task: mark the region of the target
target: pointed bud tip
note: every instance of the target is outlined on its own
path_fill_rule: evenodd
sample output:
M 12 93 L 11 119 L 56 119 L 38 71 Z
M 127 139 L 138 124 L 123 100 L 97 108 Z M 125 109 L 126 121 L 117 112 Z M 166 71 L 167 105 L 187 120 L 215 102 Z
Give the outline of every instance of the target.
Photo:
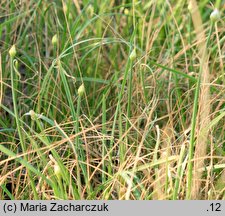
M 137 55 L 136 54 L 136 49 L 134 48 L 131 53 L 129 57 L 131 61 L 134 61 Z
M 55 45 L 58 43 L 58 37 L 56 33 L 52 38 L 52 44 Z
M 54 166 L 54 172 L 58 179 L 62 178 L 61 177 L 62 172 L 61 171 L 60 166 L 56 163 Z
M 81 96 L 84 94 L 85 90 L 84 84 L 82 84 L 78 89 L 78 95 Z
M 9 53 L 10 57 L 14 58 L 16 54 L 16 48 L 15 44 L 10 48 Z
M 90 18 L 94 15 L 94 8 L 92 4 L 89 4 L 87 8 L 87 13 Z

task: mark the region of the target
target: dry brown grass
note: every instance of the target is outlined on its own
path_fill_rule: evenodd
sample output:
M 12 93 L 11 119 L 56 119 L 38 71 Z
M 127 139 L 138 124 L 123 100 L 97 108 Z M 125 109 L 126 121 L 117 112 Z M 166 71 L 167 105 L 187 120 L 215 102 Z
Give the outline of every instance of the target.
M 201 89 L 199 99 L 199 105 L 197 121 L 197 128 L 195 150 L 194 158 L 193 181 L 193 186 L 191 194 L 191 199 L 199 199 L 201 196 L 200 192 L 200 188 L 202 183 L 201 180 L 202 172 L 197 171 L 204 166 L 204 159 L 198 159 L 207 156 L 208 136 L 209 136 L 208 131 L 205 130 L 204 131 L 205 126 L 209 124 L 210 120 L 209 116 L 210 114 L 210 91 L 209 87 L 210 87 L 208 60 L 209 57 L 206 44 L 207 39 L 206 38 L 202 20 L 198 7 L 196 0 L 190 0 L 191 9 L 191 13 L 194 26 L 196 35 L 196 40 L 198 44 L 198 56 L 200 64 L 201 85 Z

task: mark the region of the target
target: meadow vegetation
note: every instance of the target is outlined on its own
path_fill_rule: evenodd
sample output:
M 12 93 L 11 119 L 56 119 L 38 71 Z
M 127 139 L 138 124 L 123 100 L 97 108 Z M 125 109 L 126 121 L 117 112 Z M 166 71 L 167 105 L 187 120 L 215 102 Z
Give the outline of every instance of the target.
M 189 199 L 225 199 L 225 79 L 224 66 L 225 44 L 224 0 L 209 1 L 159 0 L 130 1 L 122 0 L 21 0 L 1 0 L 0 7 L 0 199 L 91 199 L 150 200 L 155 199 L 166 200 Z

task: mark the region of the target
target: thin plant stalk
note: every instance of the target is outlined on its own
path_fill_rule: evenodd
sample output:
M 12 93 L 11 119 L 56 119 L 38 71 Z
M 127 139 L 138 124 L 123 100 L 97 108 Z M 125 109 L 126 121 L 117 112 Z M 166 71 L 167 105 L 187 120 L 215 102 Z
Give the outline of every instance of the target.
M 194 100 L 193 109 L 193 113 L 191 121 L 191 125 L 190 142 L 188 155 L 189 155 L 188 165 L 187 182 L 187 191 L 186 198 L 189 199 L 191 198 L 192 183 L 193 173 L 193 163 L 194 153 L 195 139 L 195 135 L 197 120 L 198 107 L 199 103 L 199 98 L 201 83 L 202 76 L 203 70 L 203 66 L 204 62 L 201 62 L 200 64 L 200 68 L 196 86 Z M 213 23 L 211 23 L 210 30 L 207 40 L 206 44 L 205 49 L 203 52 L 202 60 L 201 61 L 205 60 L 206 55 L 208 46 L 212 33 L 213 27 Z
M 14 56 L 10 55 L 10 62 L 11 80 L 12 96 L 13 102 L 13 106 L 16 122 L 17 129 L 21 145 L 23 153 L 26 153 L 26 146 L 24 141 L 24 137 L 22 131 L 20 123 L 20 118 L 18 112 L 17 101 L 17 93 L 16 95 L 17 87 L 17 82 L 14 77 L 15 72 L 14 69 Z M 28 171 L 28 175 L 30 179 L 32 189 L 34 193 L 34 199 L 38 199 L 38 196 L 33 179 L 29 170 Z M 28 158 L 25 154 L 24 158 L 27 162 L 28 160 Z
M 105 94 L 103 94 L 102 105 L 102 132 L 103 136 L 105 136 L 106 134 L 106 99 Z M 105 176 L 106 168 L 106 164 L 104 159 L 102 162 L 102 182 L 103 184 L 106 180 L 106 174 Z M 106 147 L 106 142 L 105 138 L 103 137 L 102 142 L 102 158 L 105 158 L 107 146 Z

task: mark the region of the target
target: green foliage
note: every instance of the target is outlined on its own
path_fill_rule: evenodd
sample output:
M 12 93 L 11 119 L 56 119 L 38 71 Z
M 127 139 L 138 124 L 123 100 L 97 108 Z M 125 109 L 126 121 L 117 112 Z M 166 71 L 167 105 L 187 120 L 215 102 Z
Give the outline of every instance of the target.
M 196 136 L 204 132 L 198 130 L 199 100 L 201 93 L 201 73 L 196 32 L 185 1 L 102 1 L 98 0 L 88 1 L 59 0 L 53 1 L 42 0 L 36 1 L 2 0 L 0 10 L 0 44 L 1 48 L 0 61 L 0 199 L 167 199 L 185 199 L 190 195 L 192 174 L 192 166 L 190 162 L 194 157 Z M 209 130 L 207 150 L 204 161 L 200 199 L 216 199 L 223 198 L 224 182 L 223 159 L 225 152 L 224 97 L 225 93 L 224 58 L 224 7 L 220 1 L 216 1 L 216 7 L 221 12 L 212 23 L 209 16 L 214 9 L 209 1 L 202 1 L 199 6 L 207 40 L 207 47 L 210 75 L 210 115 L 211 123 L 205 126 L 205 130 Z

